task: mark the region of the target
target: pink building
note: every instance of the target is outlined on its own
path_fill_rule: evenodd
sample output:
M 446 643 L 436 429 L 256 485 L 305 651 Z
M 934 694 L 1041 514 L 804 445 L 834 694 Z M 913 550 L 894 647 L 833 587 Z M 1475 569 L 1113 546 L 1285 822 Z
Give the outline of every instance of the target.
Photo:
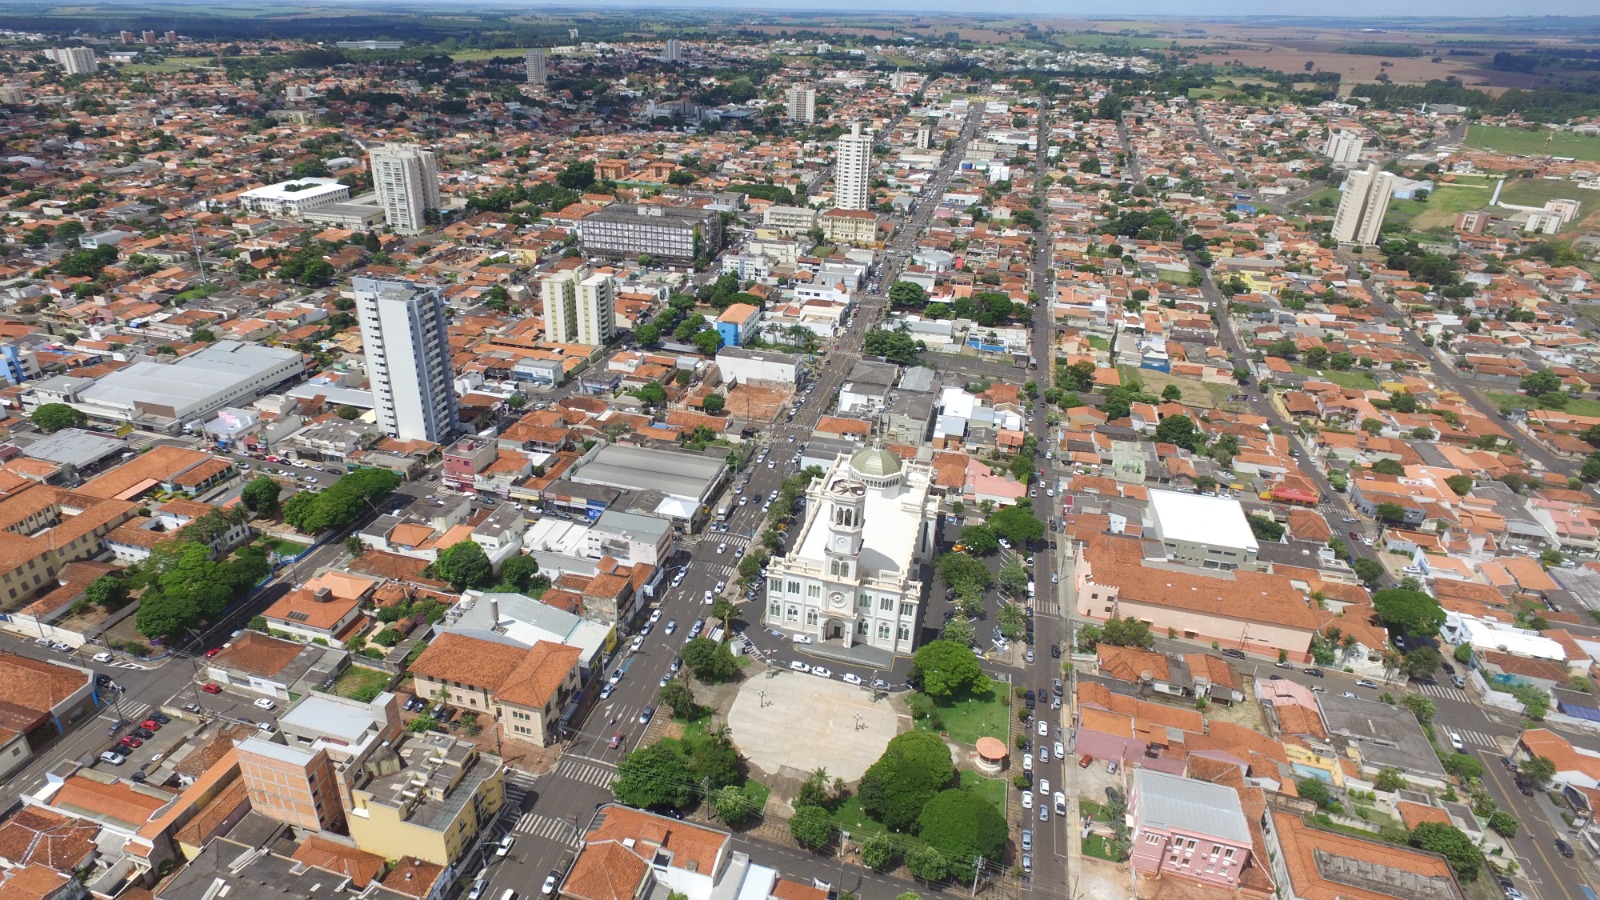
M 477 475 L 497 460 L 498 452 L 498 442 L 475 437 L 466 437 L 457 441 L 443 453 L 443 478 L 445 486 L 451 490 L 470 493 L 475 491 L 475 480 Z
M 1214 885 L 1238 888 L 1241 874 L 1250 862 L 1252 845 L 1249 828 L 1237 793 L 1233 788 L 1142 768 L 1133 770 L 1133 782 L 1129 797 L 1129 815 L 1133 822 L 1131 861 L 1136 870 L 1147 875 L 1171 875 Z

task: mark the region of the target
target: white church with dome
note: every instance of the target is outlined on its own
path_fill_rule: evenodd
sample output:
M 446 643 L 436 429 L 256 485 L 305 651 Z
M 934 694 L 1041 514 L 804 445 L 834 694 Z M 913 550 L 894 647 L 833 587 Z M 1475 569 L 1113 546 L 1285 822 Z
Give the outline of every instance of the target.
M 933 558 L 938 504 L 930 495 L 932 468 L 921 462 L 904 462 L 879 444 L 846 456 L 841 454 L 826 474 L 808 487 L 805 519 L 789 553 L 768 563 L 766 625 L 810 635 L 817 641 L 850 647 L 859 644 L 906 655 L 914 651 L 923 592 L 918 569 Z

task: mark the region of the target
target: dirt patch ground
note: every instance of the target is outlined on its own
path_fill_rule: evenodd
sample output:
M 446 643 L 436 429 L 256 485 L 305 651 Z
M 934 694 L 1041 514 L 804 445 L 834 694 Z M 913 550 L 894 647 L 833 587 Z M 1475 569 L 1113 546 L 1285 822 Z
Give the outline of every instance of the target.
M 748 384 L 735 384 L 725 391 L 725 412 L 729 415 L 751 422 L 771 422 L 776 420 L 783 406 L 794 393 L 789 389 Z

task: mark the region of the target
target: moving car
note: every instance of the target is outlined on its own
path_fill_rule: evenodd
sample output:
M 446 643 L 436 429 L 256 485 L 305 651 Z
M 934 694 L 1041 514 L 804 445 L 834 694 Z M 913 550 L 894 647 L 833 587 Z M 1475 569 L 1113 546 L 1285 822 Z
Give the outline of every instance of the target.
M 639 719 L 640 724 L 647 724 L 653 716 L 655 709 L 653 706 L 647 706 L 640 712 Z
M 514 833 L 507 833 L 499 842 L 495 851 L 495 856 L 503 858 L 507 856 L 514 843 L 515 837 Z
M 276 708 L 276 704 L 271 698 L 261 697 L 254 701 L 254 706 L 264 710 L 272 710 Z
M 1047 736 L 1049 732 L 1049 723 L 1043 719 L 1038 722 L 1037 729 L 1038 736 Z
M 795 661 L 791 661 L 789 665 L 790 669 L 799 672 L 810 672 L 811 668 L 809 665 L 803 662 L 797 660 Z

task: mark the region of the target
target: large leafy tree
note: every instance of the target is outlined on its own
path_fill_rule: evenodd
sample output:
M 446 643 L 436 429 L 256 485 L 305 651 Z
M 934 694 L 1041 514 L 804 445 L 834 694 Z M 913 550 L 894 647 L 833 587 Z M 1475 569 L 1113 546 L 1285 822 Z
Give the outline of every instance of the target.
M 1442 855 L 1447 861 L 1458 879 L 1463 882 L 1476 882 L 1482 870 L 1484 859 L 1482 853 L 1465 833 L 1455 826 L 1437 822 L 1423 822 L 1411 831 L 1410 843 L 1413 847 Z
M 458 591 L 487 585 L 494 577 L 493 566 L 482 547 L 474 541 L 466 540 L 451 546 L 440 552 L 433 566 L 435 572 L 449 582 L 454 589 Z
M 516 592 L 520 592 L 528 590 L 534 579 L 539 573 L 539 566 L 537 561 L 532 555 L 518 555 L 510 558 L 501 566 L 501 578 L 502 584 Z
M 1559 377 L 1549 369 L 1543 369 L 1525 376 L 1521 379 L 1520 386 L 1525 393 L 1535 396 L 1540 396 L 1561 391 L 1562 383 Z
M 1401 588 L 1393 588 L 1377 592 L 1373 597 L 1373 605 L 1381 621 L 1388 627 L 1399 630 L 1406 634 L 1424 637 L 1435 636 L 1445 621 L 1445 613 L 1439 603 L 1425 593 Z
M 803 847 L 814 852 L 819 851 L 827 847 L 833 839 L 834 827 L 829 813 L 820 806 L 800 806 L 790 820 L 790 831 L 795 840 Z
M 938 736 L 929 732 L 914 731 L 901 734 L 891 740 L 880 758 L 864 774 L 858 791 L 864 812 L 894 831 L 909 831 L 916 823 L 927 802 L 950 783 L 955 771 L 948 748 Z
M 953 868 L 961 870 L 959 880 L 964 881 L 970 878 L 977 857 L 992 861 L 1002 860 L 1007 838 L 1008 829 L 1005 819 L 993 805 L 975 793 L 960 789 L 952 789 L 939 792 L 924 807 L 918 819 L 918 833 L 922 840 L 942 852 Z
M 697 679 L 704 683 L 719 683 L 733 676 L 737 671 L 737 663 L 728 647 L 720 642 L 704 637 L 700 637 L 687 642 L 681 654 L 684 664 Z
M 993 583 L 994 577 L 981 561 L 965 553 L 946 553 L 940 557 L 937 564 L 941 576 L 948 586 L 960 592 L 976 591 L 981 593 Z
M 695 746 L 688 758 L 690 771 L 696 783 L 708 785 L 713 788 L 741 784 L 745 780 L 742 760 L 732 742 L 724 735 L 715 735 Z
M 618 800 L 627 805 L 645 809 L 676 809 L 687 805 L 693 797 L 693 779 L 686 760 L 674 749 L 658 744 L 634 750 L 618 766 L 618 774 L 611 787 Z
M 125 605 L 128 599 L 128 585 L 124 579 L 106 575 L 98 578 L 89 584 L 84 593 L 84 599 L 109 611 L 113 611 Z
M 990 554 L 999 549 L 997 537 L 993 529 L 985 525 L 967 525 L 961 529 L 961 542 L 970 553 L 981 556 Z
M 739 787 L 730 785 L 713 790 L 709 798 L 711 807 L 719 819 L 731 827 L 736 827 L 752 819 L 758 811 L 752 798 Z
M 989 518 L 988 525 L 998 536 L 1003 537 L 1014 545 L 1023 546 L 1040 539 L 1044 533 L 1044 525 L 1033 513 L 1031 509 L 1021 506 L 1009 506 L 1000 510 Z
M 1148 648 L 1152 647 L 1155 639 L 1148 624 L 1131 616 L 1124 618 L 1114 618 L 1107 620 L 1102 627 L 1099 642 L 1116 646 Z
M 889 289 L 889 298 L 892 304 L 899 306 L 913 306 L 920 307 L 926 305 L 928 298 L 926 291 L 921 285 L 914 282 L 904 281 L 898 281 Z
M 1204 435 L 1198 430 L 1191 419 L 1184 415 L 1173 415 L 1161 420 L 1155 431 L 1155 441 L 1165 443 L 1169 443 L 1184 449 L 1192 451 L 1203 445 L 1205 441 Z
M 142 599 L 135 617 L 135 624 L 141 634 L 147 637 L 168 640 L 179 637 L 198 620 L 198 613 L 193 599 L 168 595 L 156 591 L 147 593 Z
M 242 490 L 240 496 L 241 502 L 255 515 L 269 515 L 277 511 L 281 487 L 275 479 L 265 476 L 258 476 L 250 481 Z
M 72 406 L 62 403 L 47 403 L 38 407 L 30 416 L 30 421 L 43 432 L 52 433 L 67 428 L 83 428 L 88 423 L 86 414 Z
M 949 700 L 965 694 L 982 694 L 990 691 L 990 681 L 980 668 L 976 655 L 969 646 L 946 640 L 936 640 L 926 644 L 916 652 L 910 676 L 913 682 L 920 685 L 923 692 L 936 701 Z

